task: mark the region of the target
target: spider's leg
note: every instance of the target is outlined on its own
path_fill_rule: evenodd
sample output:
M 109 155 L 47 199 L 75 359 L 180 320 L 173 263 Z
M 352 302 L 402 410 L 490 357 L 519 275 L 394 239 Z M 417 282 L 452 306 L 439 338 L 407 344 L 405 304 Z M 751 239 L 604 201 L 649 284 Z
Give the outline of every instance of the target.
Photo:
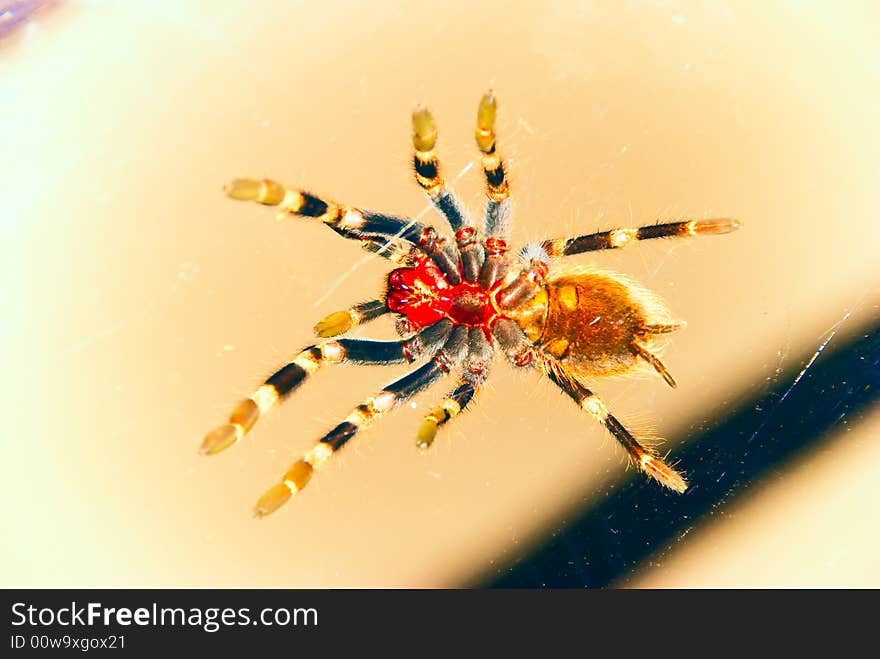
M 372 300 L 355 305 L 345 310 L 332 313 L 317 323 L 314 329 L 316 335 L 323 338 L 333 337 L 347 332 L 353 327 L 368 322 L 390 311 L 383 300 Z
M 419 105 L 412 113 L 412 138 L 414 153 L 413 160 L 415 177 L 433 205 L 447 220 L 454 233 L 463 228 L 472 226 L 473 222 L 456 197 L 445 183 L 435 151 L 437 136 L 437 128 L 433 117 L 427 108 Z
M 348 207 L 304 191 L 298 190 L 269 179 L 235 179 L 225 187 L 228 196 L 236 200 L 251 201 L 270 206 L 277 206 L 283 213 L 320 220 L 344 237 L 359 240 L 367 240 L 375 236 L 390 238 L 401 238 L 416 246 L 426 226 L 419 222 L 385 214 Z
M 452 191 L 446 186 L 435 151 L 437 136 L 436 124 L 430 112 L 426 108 L 419 106 L 413 113 L 412 118 L 414 158 L 413 156 L 415 178 L 434 206 L 447 220 L 455 235 L 458 249 L 447 247 L 446 251 L 456 262 L 461 259 L 463 277 L 469 281 L 476 281 L 483 259 L 483 249 L 477 238 L 473 222 Z M 459 283 L 450 279 L 453 284 Z
M 482 287 L 488 290 L 498 281 L 504 278 L 509 264 L 507 255 L 509 247 L 505 239 L 494 237 L 488 237 L 485 241 L 485 253 L 486 255 L 479 274 L 479 282 Z
M 440 269 L 451 284 L 456 285 L 461 282 L 461 276 L 458 265 L 460 257 L 456 247 L 448 243 L 446 239 L 439 236 L 433 227 L 426 227 L 421 236 L 419 242 L 420 249 L 430 256 L 433 261 Z
M 468 340 L 468 353 L 463 363 L 463 374 L 454 390 L 426 415 L 417 433 L 417 446 L 422 449 L 428 449 L 434 441 L 438 428 L 462 412 L 472 399 L 476 391 L 486 380 L 494 352 L 491 342 L 487 338 L 482 328 L 474 327 L 469 329 Z
M 533 346 L 515 321 L 510 319 L 500 319 L 495 324 L 492 330 L 492 334 L 501 347 L 504 354 L 513 365 L 520 367 L 528 366 L 533 363 L 536 352 Z
M 497 110 L 497 102 L 491 90 L 481 98 L 477 113 L 476 142 L 482 154 L 481 161 L 486 182 L 487 202 L 484 220 L 485 246 L 486 256 L 479 275 L 480 284 L 485 288 L 489 288 L 505 276 L 509 263 L 507 257 L 508 246 L 507 239 L 510 229 L 511 219 L 510 194 L 503 161 L 496 149 L 496 138 L 494 127 Z
M 361 239 L 361 246 L 367 251 L 387 259 L 393 263 L 399 265 L 411 265 L 413 258 L 420 252 L 419 248 L 415 247 L 408 241 L 398 238 L 385 238 L 377 236 L 370 236 Z
M 463 362 L 463 368 L 464 378 L 477 385 L 481 385 L 486 380 L 494 355 L 494 346 L 482 327 L 470 327 L 468 335 L 468 353 Z
M 484 229 L 486 237 L 506 238 L 510 228 L 510 207 L 508 182 L 506 178 L 504 164 L 496 149 L 496 140 L 494 126 L 497 109 L 497 102 L 491 90 L 481 98 L 477 113 L 476 142 L 482 154 L 481 162 L 486 182 L 486 189 L 488 198 L 484 223 Z
M 454 285 L 460 281 L 456 249 L 439 238 L 433 228 L 415 220 L 344 206 L 309 193 L 285 186 L 273 180 L 237 179 L 226 186 L 226 193 L 233 199 L 258 202 L 264 205 L 277 206 L 285 213 L 319 220 L 344 237 L 360 241 L 369 250 L 393 260 L 399 260 L 405 256 L 400 244 L 416 247 L 433 259 Z M 392 243 L 385 247 L 381 240 Z
M 416 336 L 403 341 L 378 341 L 359 339 L 343 339 L 328 341 L 308 347 L 297 355 L 292 361 L 269 377 L 250 397 L 246 398 L 235 407 L 227 423 L 218 427 L 206 435 L 199 450 L 206 455 L 216 454 L 237 442 L 249 432 L 260 417 L 265 414 L 279 401 L 287 397 L 324 364 L 352 363 L 361 364 L 389 364 L 415 361 L 422 352 L 435 349 L 450 333 L 451 321 L 445 319 L 426 328 Z
M 485 252 L 484 247 L 479 240 L 476 229 L 469 226 L 458 230 L 456 233 L 456 239 L 461 257 L 462 273 L 464 279 L 470 282 L 477 282 L 483 265 L 485 261 Z
M 310 479 L 313 471 L 324 463 L 362 429 L 366 427 L 378 417 L 392 409 L 444 376 L 463 354 L 466 342 L 466 328 L 459 326 L 454 329 L 444 345 L 429 362 L 392 383 L 357 407 L 346 419 L 330 431 L 283 475 L 281 481 L 266 491 L 258 501 L 254 510 L 256 517 L 263 517 L 280 507 L 295 493 L 303 489 Z
M 582 408 L 589 413 L 607 429 L 624 448 L 632 460 L 640 469 L 663 485 L 682 494 L 687 488 L 687 483 L 681 474 L 666 463 L 649 448 L 640 443 L 614 416 L 610 414 L 601 399 L 583 385 L 558 362 L 545 360 L 544 366 L 547 376 Z
M 660 359 L 650 352 L 643 346 L 634 340 L 630 345 L 634 355 L 640 357 L 652 366 L 657 372 L 671 387 L 675 388 L 677 385 L 674 379 Z
M 582 385 L 561 363 L 537 352 L 519 327 L 514 321 L 505 319 L 496 323 L 493 333 L 510 361 L 517 366 L 540 366 L 551 380 L 558 386 L 583 409 L 593 415 L 615 438 L 624 448 L 635 464 L 643 471 L 665 486 L 678 492 L 684 492 L 688 486 L 681 474 L 667 464 L 649 448 L 640 443 L 607 409 L 601 399 L 590 390 Z
M 499 291 L 496 297 L 499 307 L 504 310 L 512 310 L 534 297 L 543 287 L 545 278 L 548 271 L 548 263 L 538 259 L 532 259 L 527 267 L 509 284 Z
M 657 238 L 678 237 L 687 237 L 705 234 L 722 234 L 732 232 L 741 226 L 740 220 L 720 218 L 716 219 L 693 220 L 649 225 L 637 228 L 620 228 L 574 237 L 545 240 L 541 245 L 551 257 L 567 256 L 592 251 L 620 248 L 638 241 Z
M 460 413 L 473 398 L 476 388 L 474 384 L 462 378 L 454 390 L 441 401 L 437 407 L 431 409 L 422 422 L 417 435 L 416 443 L 419 449 L 427 449 L 433 444 L 438 428 Z

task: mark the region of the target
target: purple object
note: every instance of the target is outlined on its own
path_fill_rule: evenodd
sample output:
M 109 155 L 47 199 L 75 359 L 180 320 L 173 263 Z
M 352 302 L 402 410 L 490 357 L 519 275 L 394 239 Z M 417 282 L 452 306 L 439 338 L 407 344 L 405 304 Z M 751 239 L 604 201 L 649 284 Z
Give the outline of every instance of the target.
M 36 12 L 48 6 L 56 6 L 59 4 L 58 0 L 0 0 L 0 40 L 4 39 L 16 32 L 18 28 L 25 24 Z

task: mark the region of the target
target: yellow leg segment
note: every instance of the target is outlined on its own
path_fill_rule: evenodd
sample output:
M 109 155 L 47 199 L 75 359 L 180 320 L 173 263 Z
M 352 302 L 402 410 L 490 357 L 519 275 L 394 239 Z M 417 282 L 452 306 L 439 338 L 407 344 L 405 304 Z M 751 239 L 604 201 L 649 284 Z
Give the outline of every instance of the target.
M 344 333 L 356 326 L 362 324 L 388 312 L 386 304 L 379 299 L 352 306 L 348 309 L 330 314 L 316 324 L 314 328 L 315 334 L 324 338 L 336 336 Z
M 413 113 L 412 120 L 415 176 L 418 183 L 430 197 L 438 197 L 444 191 L 444 182 L 436 155 L 434 151 L 438 134 L 435 121 L 429 110 L 419 105 Z
M 423 449 L 428 449 L 433 443 L 439 427 L 461 412 L 461 406 L 454 398 L 450 397 L 441 401 L 440 405 L 429 412 L 425 417 L 418 431 L 416 443 L 418 448 Z
M 497 110 L 497 102 L 494 95 L 491 91 L 483 96 L 478 107 L 477 118 L 477 126 L 475 134 L 477 145 L 482 154 L 481 162 L 487 185 L 487 194 L 491 201 L 500 203 L 509 197 L 509 188 L 502 159 L 496 151 L 496 138 L 494 130 L 494 126 Z
M 360 430 L 366 427 L 379 416 L 392 409 L 398 403 L 398 396 L 391 391 L 382 391 L 357 407 L 349 416 L 326 435 L 307 452 L 305 456 L 295 462 L 282 477 L 280 482 L 269 488 L 258 500 L 254 509 L 254 516 L 258 518 L 264 517 L 278 509 L 294 495 L 305 487 L 311 478 L 313 472 L 327 462 L 329 458 Z
M 225 187 L 226 194 L 231 198 L 244 201 L 251 201 L 270 206 L 278 206 L 281 213 L 299 215 L 316 219 L 325 223 L 346 225 L 346 221 L 350 219 L 349 223 L 356 224 L 360 221 L 357 211 L 342 206 L 334 202 L 320 198 L 312 194 L 291 188 L 270 179 L 235 179 Z
M 204 455 L 215 455 L 241 440 L 253 427 L 259 418 L 270 410 L 282 396 L 287 395 L 300 385 L 307 377 L 315 372 L 325 363 L 339 363 L 346 355 L 340 344 L 330 341 L 317 346 L 312 346 L 301 352 L 288 364 L 274 374 L 249 397 L 243 400 L 235 407 L 226 424 L 220 426 L 210 432 L 204 438 L 199 451 Z
M 417 434 L 416 446 L 423 450 L 428 449 L 433 443 L 439 428 L 456 416 L 467 406 L 475 394 L 476 386 L 471 382 L 463 379 L 455 389 L 425 416 Z

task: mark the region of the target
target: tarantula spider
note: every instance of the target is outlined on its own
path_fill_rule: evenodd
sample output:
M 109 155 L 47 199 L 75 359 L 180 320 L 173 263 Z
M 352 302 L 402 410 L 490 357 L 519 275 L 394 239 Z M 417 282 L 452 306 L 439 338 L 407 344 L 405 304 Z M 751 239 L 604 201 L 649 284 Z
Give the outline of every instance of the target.
M 656 296 L 620 275 L 587 267 L 569 267 L 551 259 L 598 250 L 621 248 L 641 239 L 728 233 L 740 227 L 733 219 L 692 220 L 612 230 L 525 246 L 517 260 L 510 257 L 506 240 L 511 216 L 508 182 L 493 132 L 497 103 L 491 91 L 483 97 L 478 107 L 476 135 L 488 192 L 482 236 L 443 179 L 434 150 L 438 132 L 429 110 L 419 106 L 412 115 L 415 178 L 455 234 L 455 245 L 421 222 L 341 205 L 269 180 L 237 179 L 225 188 L 230 197 L 278 207 L 285 213 L 319 220 L 344 237 L 361 241 L 364 247 L 400 266 L 388 275 L 385 295 L 328 316 L 314 327 L 318 337 L 334 337 L 388 312 L 398 314 L 399 342 L 346 338 L 327 340 L 304 349 L 233 410 L 228 422 L 206 435 L 200 451 L 212 456 L 242 439 L 260 417 L 327 363 L 385 364 L 413 362 L 423 355 L 431 356 L 428 362 L 371 396 L 313 446 L 257 502 L 254 515 L 261 517 L 273 512 L 309 482 L 313 472 L 371 422 L 454 370 L 460 373 L 454 390 L 426 415 L 416 438 L 421 449 L 431 446 L 439 427 L 463 410 L 486 379 L 497 346 L 515 367 L 537 367 L 557 386 L 612 433 L 639 468 L 665 486 L 681 493 L 688 487 L 684 478 L 623 426 L 581 379 L 626 373 L 643 363 L 649 365 L 673 388 L 676 383 L 656 355 L 656 338 L 679 328 Z

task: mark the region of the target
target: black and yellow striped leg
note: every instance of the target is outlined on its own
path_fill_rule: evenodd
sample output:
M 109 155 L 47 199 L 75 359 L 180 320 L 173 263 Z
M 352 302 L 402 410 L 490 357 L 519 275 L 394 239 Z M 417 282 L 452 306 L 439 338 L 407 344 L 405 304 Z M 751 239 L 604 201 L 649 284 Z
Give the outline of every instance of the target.
M 365 248 L 396 263 L 400 263 L 410 258 L 413 249 L 419 249 L 430 257 L 444 273 L 453 285 L 461 282 L 458 264 L 459 257 L 455 247 L 439 236 L 434 228 L 417 221 L 343 206 L 308 193 L 299 191 L 270 180 L 237 179 L 227 186 L 227 192 L 231 198 L 254 201 L 266 205 L 279 206 L 284 213 L 317 219 L 344 237 L 360 241 Z
M 403 341 L 377 341 L 357 339 L 341 339 L 310 346 L 298 354 L 292 361 L 269 377 L 250 397 L 246 398 L 235 407 L 227 423 L 218 427 L 206 435 L 201 445 L 200 452 L 206 455 L 214 455 L 240 441 L 253 427 L 259 418 L 303 384 L 308 377 L 316 372 L 325 364 L 353 363 L 364 364 L 389 364 L 413 361 L 426 351 L 431 351 L 448 336 L 452 322 L 445 319 L 426 328 L 416 336 Z
M 390 311 L 382 300 L 372 300 L 355 305 L 345 310 L 332 313 L 317 323 L 314 328 L 315 334 L 320 337 L 327 338 L 340 335 L 359 325 L 370 321 Z
M 430 448 L 440 427 L 463 411 L 473 398 L 475 392 L 486 380 L 494 353 L 494 348 L 482 329 L 475 327 L 468 330 L 468 353 L 462 364 L 463 374 L 456 388 L 425 416 L 417 435 L 417 446 L 422 449 Z
M 428 449 L 433 443 L 439 428 L 461 412 L 473 398 L 476 388 L 472 382 L 462 379 L 456 388 L 425 416 L 419 428 L 416 441 L 417 447 L 423 450 Z
M 472 224 L 472 221 L 455 195 L 446 186 L 435 151 L 437 136 L 436 124 L 429 110 L 420 105 L 413 112 L 412 119 L 414 158 L 413 162 L 416 180 L 423 189 L 434 206 L 447 220 L 454 233 Z
M 649 225 L 638 228 L 621 228 L 574 237 L 546 240 L 541 244 L 550 257 L 566 256 L 600 250 L 621 248 L 639 241 L 657 238 L 680 237 L 687 237 L 699 235 L 714 235 L 728 233 L 741 227 L 740 220 L 720 218 L 716 219 L 695 220 Z
M 645 473 L 663 485 L 682 494 L 687 488 L 687 483 L 681 474 L 666 463 L 649 448 L 640 443 L 614 416 L 610 414 L 601 399 L 579 382 L 558 362 L 544 363 L 547 376 L 582 408 L 603 425 L 625 449 L 635 465 Z
M 226 186 L 228 196 L 236 200 L 253 201 L 264 205 L 277 206 L 282 213 L 315 219 L 324 223 L 344 237 L 370 243 L 379 237 L 408 243 L 412 246 L 417 246 L 428 227 L 418 221 L 344 206 L 309 193 L 291 188 L 269 179 L 236 179 Z M 384 255 L 390 258 L 400 250 L 388 250 Z
M 454 196 L 446 187 L 434 149 L 436 145 L 437 135 L 436 125 L 430 112 L 425 107 L 418 107 L 413 113 L 412 118 L 414 157 L 414 168 L 416 180 L 426 193 L 432 203 L 446 218 L 453 231 L 457 232 L 471 224 L 469 219 Z M 429 227 L 422 235 L 418 244 L 437 264 L 452 284 L 456 285 L 462 281 L 458 266 L 460 255 L 456 246 L 449 243 Z
M 503 162 L 496 150 L 496 140 L 494 126 L 497 109 L 497 101 L 491 91 L 483 96 L 478 107 L 477 124 L 475 135 L 477 144 L 482 154 L 481 161 L 485 179 L 488 199 L 484 221 L 484 235 L 504 238 L 508 235 L 510 227 L 509 187 Z
M 444 345 L 428 363 L 390 384 L 360 405 L 342 422 L 320 439 L 304 457 L 294 463 L 282 477 L 281 481 L 266 491 L 255 505 L 255 516 L 262 517 L 276 510 L 294 494 L 303 489 L 310 479 L 314 470 L 322 465 L 359 432 L 379 417 L 443 377 L 463 356 L 466 345 L 467 328 L 459 326 L 454 329 Z

